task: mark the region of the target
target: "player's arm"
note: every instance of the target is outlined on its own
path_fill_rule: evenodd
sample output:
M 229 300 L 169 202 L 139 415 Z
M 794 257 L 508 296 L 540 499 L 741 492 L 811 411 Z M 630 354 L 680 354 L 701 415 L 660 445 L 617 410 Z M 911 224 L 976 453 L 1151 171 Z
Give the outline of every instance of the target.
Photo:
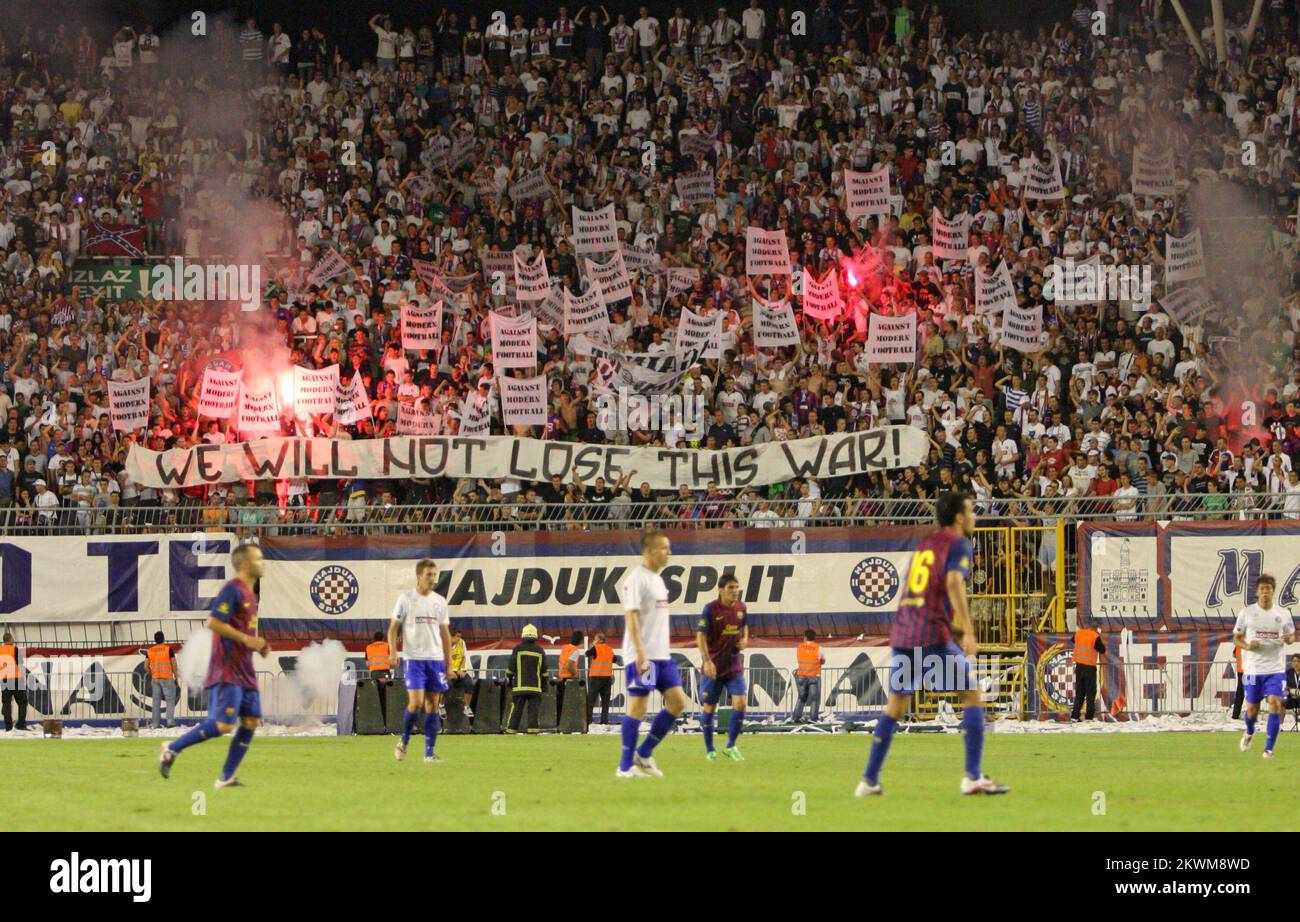
M 387 632 L 387 639 L 391 660 L 395 660 L 398 656 L 403 612 L 403 600 L 399 598 L 394 610 Z
M 646 668 L 647 659 L 640 632 L 639 619 L 640 610 L 628 607 L 625 611 L 625 637 L 631 640 L 635 656 L 638 673 L 643 673 Z
M 443 621 L 440 626 L 442 644 L 442 648 L 449 664 L 450 660 L 450 653 L 452 649 L 452 644 L 449 629 L 449 625 L 447 621 Z
M 716 678 L 716 669 L 708 650 L 708 610 L 707 608 L 697 624 L 696 636 L 698 649 L 701 656 L 701 670 L 705 676 L 711 679 Z
M 959 570 L 951 570 L 946 575 L 946 588 L 953 614 L 953 634 L 960 641 L 963 651 L 969 655 L 974 655 L 976 642 L 974 628 L 968 612 L 965 578 Z

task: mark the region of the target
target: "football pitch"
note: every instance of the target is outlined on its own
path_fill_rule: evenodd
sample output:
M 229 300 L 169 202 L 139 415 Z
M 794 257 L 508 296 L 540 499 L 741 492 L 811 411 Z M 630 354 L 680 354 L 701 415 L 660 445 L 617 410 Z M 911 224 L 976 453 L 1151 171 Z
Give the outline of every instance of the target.
M 614 779 L 618 736 L 446 736 L 439 739 L 440 763 L 423 763 L 423 739 L 413 738 L 406 761 L 395 761 L 392 737 L 260 737 L 238 772 L 244 787 L 214 791 L 212 785 L 227 750 L 225 739 L 192 747 L 178 758 L 169 781 L 161 778 L 155 765 L 159 739 L 17 740 L 0 744 L 0 778 L 6 779 L 5 827 L 12 830 L 103 831 L 325 830 L 329 831 L 590 830 L 762 830 L 785 831 L 858 830 L 1281 830 L 1294 828 L 1294 812 L 1268 806 L 1291 802 L 1300 754 L 1300 734 L 1283 733 L 1275 760 L 1261 759 L 1262 735 L 1251 752 L 1241 753 L 1236 733 L 988 734 L 984 772 L 1013 789 L 1006 797 L 963 797 L 958 791 L 964 745 L 958 734 L 898 734 L 882 776 L 886 796 L 857 800 L 851 794 L 865 764 L 869 735 L 743 735 L 744 762 L 706 762 L 700 735 L 674 733 L 655 751 L 664 779 Z

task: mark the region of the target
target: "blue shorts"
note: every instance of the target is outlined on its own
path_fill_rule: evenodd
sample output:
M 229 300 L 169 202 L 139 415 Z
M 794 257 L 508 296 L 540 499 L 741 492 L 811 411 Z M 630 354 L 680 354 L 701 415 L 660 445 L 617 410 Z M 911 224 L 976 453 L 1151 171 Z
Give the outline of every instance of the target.
M 701 677 L 701 700 L 703 704 L 712 706 L 717 704 L 724 690 L 732 697 L 742 697 L 746 695 L 746 683 L 743 674 L 735 674 L 729 678 L 721 679 L 711 679 L 706 676 Z
M 208 688 L 209 698 L 209 718 L 215 722 L 223 724 L 236 724 L 239 717 L 261 718 L 260 693 L 255 689 L 246 689 L 239 685 L 228 683 L 218 683 Z
M 443 661 L 406 659 L 402 661 L 405 687 L 408 691 L 415 690 L 438 693 L 448 692 L 448 686 L 445 666 Z
M 956 642 L 949 642 L 911 648 L 892 648 L 887 691 L 891 694 L 912 695 L 917 689 L 946 692 L 970 690 L 978 687 L 972 665 Z
M 1272 674 L 1256 675 L 1246 674 L 1242 677 L 1245 694 L 1245 699 L 1248 703 L 1255 704 L 1259 703 L 1269 696 L 1283 697 L 1285 693 L 1285 673 L 1274 673 Z
M 680 687 L 682 683 L 677 665 L 672 659 L 649 661 L 648 674 L 643 682 L 637 672 L 635 660 L 625 667 L 627 694 L 633 697 L 645 697 L 655 690 L 663 692 L 675 687 Z

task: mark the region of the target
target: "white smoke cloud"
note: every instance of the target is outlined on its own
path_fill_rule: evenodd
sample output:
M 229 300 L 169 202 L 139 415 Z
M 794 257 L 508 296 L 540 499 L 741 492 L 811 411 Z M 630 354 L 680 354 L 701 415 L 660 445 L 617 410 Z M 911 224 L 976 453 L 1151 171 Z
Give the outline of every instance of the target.
M 202 687 L 205 683 L 210 661 L 214 633 L 205 626 L 200 626 L 193 631 L 176 656 L 180 679 L 185 687 Z

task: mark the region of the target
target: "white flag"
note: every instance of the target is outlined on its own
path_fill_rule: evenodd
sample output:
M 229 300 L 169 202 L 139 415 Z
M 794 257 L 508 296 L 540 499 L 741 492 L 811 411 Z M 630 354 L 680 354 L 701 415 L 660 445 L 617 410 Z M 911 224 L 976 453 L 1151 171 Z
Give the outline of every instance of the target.
M 1003 322 L 1001 344 L 1024 353 L 1038 353 L 1042 347 L 1041 338 L 1043 317 L 1041 305 L 1030 305 L 1024 308 L 1017 306 L 1007 308 L 1003 313 Z
M 585 276 L 598 283 L 604 303 L 608 306 L 618 301 L 632 297 L 632 286 L 621 251 L 616 249 L 606 263 L 599 263 L 589 258 L 583 259 Z
M 345 387 L 340 383 L 336 389 L 334 414 L 336 422 L 342 425 L 353 425 L 363 419 L 371 418 L 372 414 L 370 402 L 360 374 L 353 373 L 349 385 Z
M 674 181 L 677 194 L 687 208 L 693 208 L 709 206 L 715 202 L 715 177 L 711 167 L 699 171 L 681 174 Z
M 951 220 L 946 219 L 936 207 L 932 212 L 931 223 L 932 244 L 935 257 L 941 259 L 966 259 L 972 218 L 970 214 L 963 214 Z
M 428 308 L 419 308 L 408 303 L 402 305 L 400 311 L 402 344 L 405 351 L 437 350 L 441 344 L 443 303 L 440 301 Z
M 548 414 L 548 388 L 546 374 L 528 378 L 512 378 L 500 375 L 496 378 L 499 391 L 503 422 L 506 426 L 523 425 L 546 426 Z
M 605 305 L 600 285 L 594 278 L 585 293 L 576 297 L 565 287 L 564 292 L 564 335 L 570 337 L 580 333 L 585 333 L 602 342 L 607 341 L 610 327 L 608 311 Z
M 707 317 L 701 316 L 684 307 L 681 312 L 676 339 L 676 351 L 678 355 L 688 354 L 697 349 L 702 349 L 701 357 L 707 359 L 716 359 L 721 357 L 721 340 L 723 315 L 719 312 Z
M 149 425 L 150 379 L 146 377 L 132 381 L 120 381 L 108 380 L 108 395 L 112 428 L 116 431 L 130 431 Z
M 343 257 L 335 249 L 327 248 L 318 263 L 310 270 L 307 279 L 310 284 L 322 285 L 350 271 Z
M 539 252 L 534 260 L 528 260 L 518 248 L 513 253 L 513 264 L 515 279 L 516 300 L 523 302 L 542 301 L 550 294 L 550 280 L 544 252 Z
M 779 302 L 756 299 L 753 311 L 754 335 L 754 347 L 762 349 L 799 345 L 801 339 L 792 306 L 789 301 Z
M 803 312 L 806 317 L 816 320 L 832 320 L 838 318 L 842 309 L 842 303 L 838 285 L 837 271 L 833 266 L 820 281 L 806 266 L 801 273 L 803 281 L 802 289 Z
M 1165 285 L 1175 282 L 1202 279 L 1206 276 L 1201 230 L 1198 228 L 1182 238 L 1166 234 Z
M 1194 285 L 1168 292 L 1159 302 L 1167 314 L 1182 328 L 1199 325 L 1213 307 L 1210 297 L 1205 288 L 1199 285 Z
M 489 435 L 491 428 L 491 416 L 489 400 L 482 397 L 475 391 L 467 395 L 460 408 L 460 420 L 457 433 L 462 436 L 476 436 Z
M 581 255 L 617 251 L 619 244 L 617 236 L 614 204 L 610 203 L 597 211 L 585 211 L 574 206 L 572 210 L 573 216 L 574 240 L 575 253 Z
M 776 274 L 793 275 L 786 236 L 784 230 L 769 231 L 760 227 L 750 226 L 746 228 L 746 274 L 751 276 Z
M 296 415 L 303 418 L 310 414 L 333 414 L 335 407 L 335 398 L 339 376 L 339 366 L 335 364 L 321 369 L 309 369 L 294 365 L 294 406 Z
M 510 318 L 497 310 L 490 313 L 493 367 L 498 371 L 513 368 L 533 368 L 537 363 L 537 345 L 536 318 L 531 316 L 521 319 Z
M 238 418 L 238 429 L 240 433 L 279 432 L 282 426 L 281 414 L 276 385 L 270 381 L 260 392 L 252 392 L 245 386 L 241 387 Z
M 1030 167 L 1025 177 L 1025 199 L 1060 200 L 1064 198 L 1064 189 L 1060 172 L 1060 163 L 1058 158 L 1053 157 L 1051 166 L 1031 157 Z
M 217 419 L 227 419 L 234 413 L 238 400 L 242 373 L 237 370 L 220 370 L 209 364 L 204 370 L 197 412 L 199 416 Z
M 1175 192 L 1175 165 L 1173 148 L 1164 145 L 1158 150 L 1142 145 L 1134 148 L 1131 182 L 1131 190 L 1134 195 L 1165 197 L 1172 197 Z
M 508 190 L 511 200 L 518 205 L 530 200 L 546 198 L 552 195 L 552 189 L 544 169 L 538 168 L 525 174 L 513 185 Z
M 844 180 L 846 199 L 846 213 L 851 220 L 876 214 L 887 215 L 891 212 L 890 177 L 888 164 L 875 171 L 869 172 L 844 171 Z
M 976 313 L 999 313 L 1006 309 L 1015 307 L 1018 303 L 1010 272 L 1004 259 L 989 274 L 977 267 L 975 273 Z
M 867 361 L 873 363 L 902 363 L 911 364 L 915 362 L 917 350 L 917 315 L 913 313 L 895 317 L 889 317 L 871 312 L 868 321 L 868 335 L 865 353 Z
M 674 268 L 667 269 L 667 292 L 666 297 L 670 298 L 677 294 L 688 291 L 701 279 L 700 269 L 694 268 Z
M 441 434 L 440 417 L 433 413 L 419 408 L 418 403 L 400 403 L 398 407 L 398 413 L 396 429 L 399 435 L 406 435 L 418 437 L 429 437 Z

